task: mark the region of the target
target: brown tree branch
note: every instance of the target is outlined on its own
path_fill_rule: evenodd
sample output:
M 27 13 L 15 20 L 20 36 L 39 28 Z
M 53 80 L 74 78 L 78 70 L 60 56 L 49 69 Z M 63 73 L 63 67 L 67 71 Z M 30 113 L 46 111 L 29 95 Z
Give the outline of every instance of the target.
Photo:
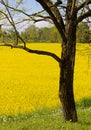
M 3 0 L 2 1 L 2 3 L 5 7 L 8 13 L 8 15 L 2 11 L 0 10 L 1 13 L 5 15 L 9 22 L 12 26 L 14 28 L 15 32 L 16 39 L 14 40 L 16 40 L 15 43 L 17 46 L 18 42 L 18 37 L 24 44 L 24 48 L 26 45 L 26 43 L 25 42 L 18 32 L 16 28 L 15 23 L 11 14 L 8 8 L 8 7 Z M 8 16 L 9 14 L 9 18 Z
M 77 24 L 81 22 L 83 20 L 88 17 L 91 17 L 91 10 L 87 12 L 77 18 Z
M 4 3 L 4 5 L 2 1 L 0 1 L 1 4 L 8 7 L 9 8 L 13 10 L 24 14 L 29 17 L 31 15 L 29 14 L 28 14 L 22 10 L 12 7 Z
M 63 20 L 61 16 L 61 14 L 55 5 L 53 5 L 53 3 L 49 0 L 36 0 L 37 2 L 41 4 L 41 5 L 47 12 L 50 16 L 56 27 L 61 35 L 61 36 L 64 42 L 65 41 L 66 42 L 67 41 L 65 33 L 65 26 Z
M 36 22 L 43 21 L 47 21 L 51 23 L 52 23 L 51 20 L 52 18 L 52 20 L 55 24 L 56 25 L 59 32 L 62 32 L 60 33 L 62 37 L 64 40 L 65 42 L 66 40 L 66 38 L 64 30 L 65 30 L 65 26 L 62 18 L 60 13 L 59 12 L 59 11 L 56 6 L 55 4 L 51 4 L 49 7 L 50 11 L 51 11 L 52 17 L 48 16 L 44 16 L 40 15 L 45 18 L 41 19 L 36 19 L 41 16 L 38 14 L 40 14 L 46 10 L 43 10 L 37 13 L 32 14 L 28 14 L 25 12 L 21 10 L 17 9 L 15 9 L 15 8 L 5 4 L 6 3 L 1 2 L 1 4 L 4 4 L 4 6 L 18 12 L 22 13 L 30 18 L 31 18 L 32 21 Z M 56 18 L 57 16 L 57 20 Z M 54 19 L 55 17 L 55 21 Z M 47 12 L 48 14 L 48 11 Z
M 15 25 L 14 21 L 11 15 L 10 11 L 4 1 L 5 0 L 1 0 L 2 3 L 5 7 L 8 13 L 9 17 L 7 16 L 10 23 L 13 27 L 15 31 L 16 39 L 15 44 L 18 44 L 18 32 Z
M 0 44 L 0 46 L 5 46 L 13 48 L 17 48 L 22 49 L 30 53 L 35 54 L 44 55 L 52 57 L 54 59 L 59 63 L 61 63 L 61 58 L 60 58 L 54 53 L 46 51 L 38 50 L 34 50 L 27 47 L 21 46 L 23 45 L 19 45 L 7 44 Z
M 32 18 L 30 19 L 34 21 L 36 19 L 33 17 L 38 17 L 42 16 L 43 17 L 42 15 L 39 15 L 45 11 L 46 10 L 42 10 L 36 13 L 30 14 L 29 14 L 24 11 L 10 6 L 11 5 L 6 5 L 4 2 L 4 5 L 1 1 L 0 3 L 9 8 L 15 11 L 23 14 L 29 17 L 30 18 Z M 49 18 L 50 18 L 50 16 L 46 16 Z
M 80 5 L 77 7 L 77 11 L 78 11 L 84 7 L 86 6 L 84 5 L 88 5 L 91 4 L 91 0 L 85 0 L 85 2 L 84 2 Z
M 68 0 L 67 4 L 66 15 L 68 23 L 69 21 L 72 17 L 72 16 L 76 14 L 76 1 L 78 0 Z
M 53 24 L 52 20 L 45 18 L 39 18 L 41 19 L 36 19 L 35 18 L 34 23 L 43 21 L 50 22 L 48 23 Z

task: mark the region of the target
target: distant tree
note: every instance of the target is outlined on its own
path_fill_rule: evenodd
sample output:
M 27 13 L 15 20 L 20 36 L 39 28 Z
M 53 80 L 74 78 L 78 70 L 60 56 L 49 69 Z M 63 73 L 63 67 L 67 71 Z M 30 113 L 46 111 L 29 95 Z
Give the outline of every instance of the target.
M 53 26 L 53 27 L 50 28 L 50 39 L 49 37 L 50 41 L 51 42 L 56 43 L 60 43 L 62 41 L 59 33 L 57 29 Z
M 2 24 L 0 24 L 0 42 L 2 42 Z M 0 13 L 0 21 L 2 18 L 2 13 Z
M 3 25 L 0 25 L 0 41 L 2 41 L 2 31 L 1 26 Z
M 89 40 L 90 36 L 89 33 L 90 29 L 89 31 L 89 25 L 85 22 L 81 22 L 78 27 L 77 30 L 77 42 L 82 43 L 89 43 L 90 42 L 90 38 Z M 84 31 L 83 32 L 83 30 L 84 30 Z
M 50 28 L 46 27 L 42 28 L 41 27 L 38 31 L 38 38 L 40 42 L 50 42 Z
M 32 25 L 31 25 L 21 33 L 21 35 L 26 42 L 49 42 L 56 43 L 61 42 L 61 38 L 59 34 L 57 29 L 53 26 L 54 27 L 49 27 L 37 28 L 36 26 Z
M 36 42 L 38 39 L 38 30 L 36 26 L 34 25 L 30 25 L 29 27 L 25 29 L 25 31 L 21 33 L 21 35 L 26 42 Z
M 91 43 L 91 29 L 90 27 L 89 39 L 89 43 Z

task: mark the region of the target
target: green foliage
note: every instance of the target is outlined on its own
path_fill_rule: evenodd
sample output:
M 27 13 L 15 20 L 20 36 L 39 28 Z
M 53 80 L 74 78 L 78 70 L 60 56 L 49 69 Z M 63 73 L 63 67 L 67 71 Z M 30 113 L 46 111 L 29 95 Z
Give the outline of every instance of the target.
M 91 98 L 88 98 L 84 97 L 84 98 L 80 100 L 77 104 L 78 107 L 85 108 L 91 107 Z
M 21 35 L 24 39 L 26 42 L 51 42 L 56 43 L 57 42 L 61 42 L 61 38 L 56 28 L 54 27 L 49 27 L 51 28 L 46 27 L 42 28 L 37 28 L 36 26 L 32 25 L 28 27 L 25 31 L 21 33 Z
M 89 43 L 90 41 L 89 28 L 88 24 L 84 22 L 81 22 L 78 27 L 77 30 L 77 42 L 82 43 Z
M 21 35 L 26 42 L 36 42 L 38 39 L 38 30 L 37 32 L 38 29 L 33 25 L 32 25 L 26 29 L 25 30 L 25 31 L 21 33 Z
M 15 33 L 13 29 L 11 29 L 7 31 L 3 31 L 2 33 L 3 37 L 2 42 L 6 43 L 9 42 L 15 42 Z
M 2 24 L 0 24 L 0 43 L 2 40 Z M 2 14 L 0 12 L 0 21 L 2 18 Z
M 21 37 L 22 35 L 23 37 L 26 41 L 27 42 L 47 42 L 56 43 L 60 43 L 62 41 L 60 35 L 55 27 L 53 26 L 49 28 L 47 27 L 41 28 L 37 28 L 37 27 L 33 25 L 29 27 L 25 30 L 25 31 L 21 33 Z M 80 23 L 77 29 L 77 42 L 82 43 L 87 43 L 91 42 L 89 32 L 89 27 L 87 23 L 81 22 L 83 23 Z
M 51 30 L 50 33 L 50 39 L 51 41 L 49 42 L 57 43 L 61 42 L 61 38 L 56 28 L 55 27 L 51 27 L 50 30 Z
M 1 42 L 2 33 L 1 24 L 0 27 L 0 40 Z
M 53 26 L 49 28 L 50 27 L 39 28 L 34 25 L 31 25 L 22 32 L 21 31 L 21 35 L 25 41 L 25 42 L 29 43 L 34 42 L 47 42 L 54 43 L 58 43 L 62 42 L 61 37 L 56 28 Z M 87 43 L 91 42 L 91 36 L 89 34 L 89 27 L 87 23 L 82 23 L 84 22 L 80 23 L 77 29 L 77 42 L 80 43 Z M 4 42 L 14 42 L 15 38 L 15 35 L 13 30 L 11 29 L 7 31 L 5 31 L 3 32 L 4 40 Z

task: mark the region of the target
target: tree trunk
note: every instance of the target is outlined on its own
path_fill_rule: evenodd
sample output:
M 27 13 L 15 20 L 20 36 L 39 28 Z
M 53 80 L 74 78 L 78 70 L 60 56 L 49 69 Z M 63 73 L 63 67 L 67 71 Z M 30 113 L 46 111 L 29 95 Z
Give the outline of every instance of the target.
M 73 85 L 74 69 L 75 56 L 76 40 L 76 27 L 75 23 L 72 27 L 72 24 L 68 24 L 70 25 L 67 25 L 67 31 L 66 29 L 67 35 L 67 42 L 62 44 L 62 52 L 61 57 L 62 63 L 60 65 L 60 70 L 61 70 L 60 74 L 60 78 L 59 93 L 59 97 L 62 104 L 62 107 L 63 117 L 65 121 L 69 121 L 76 122 L 77 120 L 77 116 L 75 104 L 74 97 L 73 89 Z

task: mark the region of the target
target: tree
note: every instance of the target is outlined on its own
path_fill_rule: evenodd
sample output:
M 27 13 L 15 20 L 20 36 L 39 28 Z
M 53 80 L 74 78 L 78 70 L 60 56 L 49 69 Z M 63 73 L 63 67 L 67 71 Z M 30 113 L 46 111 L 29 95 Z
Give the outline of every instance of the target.
M 90 30 L 88 24 L 84 22 L 81 22 L 78 27 L 77 30 L 77 42 L 82 43 L 89 43 L 90 41 L 89 32 Z M 83 32 L 83 30 L 84 30 L 84 31 Z
M 50 30 L 50 38 L 49 36 L 50 42 L 57 43 L 57 42 L 60 43 L 61 42 L 61 38 L 59 34 L 57 29 L 55 27 L 51 27 Z
M 42 28 L 40 28 L 38 32 L 38 38 L 40 41 L 41 42 L 46 42 L 44 41 L 49 42 L 50 40 L 50 34 L 49 36 L 50 32 L 50 28 L 46 27 Z
M 17 44 L 16 46 L 12 45 L 6 44 L 6 46 L 10 46 L 23 49 L 31 53 L 33 53 L 51 56 L 52 57 L 59 63 L 60 71 L 59 91 L 59 97 L 62 104 L 62 108 L 63 116 L 64 120 L 69 121 L 75 122 L 79 119 L 77 119 L 77 115 L 74 98 L 73 87 L 74 69 L 75 62 L 76 44 L 76 33 L 78 24 L 85 19 L 85 20 L 89 21 L 90 20 L 89 18 L 91 15 L 91 0 L 65 0 L 67 1 L 61 0 L 56 0 L 52 2 L 51 0 L 36 0 L 43 8 L 44 10 L 41 11 L 31 15 L 25 13 L 25 12 L 18 9 L 17 11 L 21 12 L 31 18 L 31 20 L 32 20 L 36 22 L 44 20 L 47 21 L 53 22 L 59 32 L 60 35 L 62 39 L 62 49 L 61 58 L 59 58 L 56 54 L 49 52 L 36 50 L 32 50 L 28 48 L 25 45 L 24 47 L 20 46 Z M 5 5 L 5 7 L 15 9 L 13 10 L 17 10 L 8 5 L 4 4 L 4 2 L 1 3 Z M 44 11 L 48 12 L 44 15 Z M 18 35 L 17 32 L 16 34 Z M 0 0 L 2 1 L 4 0 Z M 14 22 L 13 23 L 14 25 Z
M 11 13 L 11 9 L 10 11 L 8 7 L 9 3 L 8 0 L 4 1 L 5 0 L 1 0 L 0 3 L 4 6 L 5 10 L 4 9 L 0 10 L 0 14 L 2 14 L 2 19 L 0 20 L 5 19 L 7 19 L 13 28 L 15 33 L 15 39 L 14 44 L 17 45 L 18 43 L 19 38 L 24 44 L 25 47 L 25 42 L 21 36 L 20 36 L 18 31 L 17 30 L 13 17 L 13 15 L 15 14 Z M 16 2 L 16 9 L 20 4 L 21 2 L 22 4 L 22 0 L 20 0 Z
M 61 42 L 61 38 L 57 30 L 54 26 L 50 27 L 47 27 L 39 28 L 33 25 L 28 26 L 22 33 L 21 31 L 21 35 L 25 41 L 29 43 L 34 42 L 45 42 L 58 43 L 59 42 L 60 43 Z
M 2 33 L 1 24 L 0 27 L 0 40 L 1 42 Z
M 58 0 L 54 3 L 49 0 L 35 0 L 41 4 L 41 5 L 47 12 L 51 18 L 59 32 L 62 38 L 62 49 L 60 65 L 60 76 L 59 93 L 59 97 L 62 104 L 63 114 L 64 119 L 66 120 L 77 121 L 77 114 L 75 106 L 74 96 L 73 91 L 73 85 L 74 67 L 75 61 L 76 43 L 76 34 L 77 26 L 80 22 L 86 18 L 90 17 L 91 16 L 91 12 L 90 8 L 91 0 L 84 0 L 84 2 L 79 0 L 68 0 L 65 2 L 64 0 L 65 7 L 62 3 L 64 1 L 59 0 Z M 65 20 L 63 16 L 62 15 L 62 11 L 60 11 L 60 8 L 64 10 L 65 18 Z
M 38 28 L 36 26 L 32 25 L 31 25 L 26 29 L 25 30 L 25 31 L 21 33 L 21 35 L 26 42 L 36 42 L 38 39 Z
M 6 43 L 9 42 L 10 43 L 14 43 L 15 39 L 16 41 L 15 36 L 15 31 L 12 29 L 8 29 L 10 30 L 4 31 L 6 30 L 2 31 L 2 36 L 3 34 L 2 38 L 3 36 L 2 41 L 2 42 Z

